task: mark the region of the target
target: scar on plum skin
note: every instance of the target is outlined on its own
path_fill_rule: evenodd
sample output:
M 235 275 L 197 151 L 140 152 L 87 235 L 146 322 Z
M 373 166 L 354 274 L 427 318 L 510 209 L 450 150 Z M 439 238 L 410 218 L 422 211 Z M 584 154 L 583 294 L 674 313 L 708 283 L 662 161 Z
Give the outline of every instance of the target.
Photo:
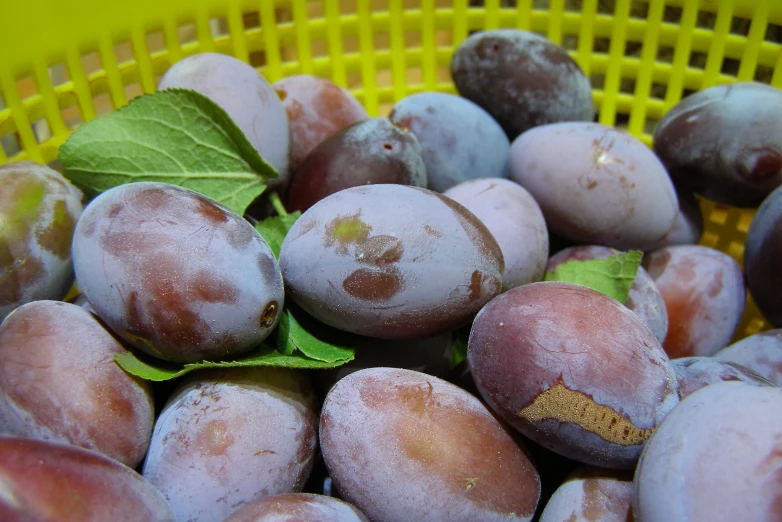
M 651 436 L 653 430 L 638 428 L 629 420 L 611 408 L 607 406 L 597 404 L 592 398 L 583 393 L 569 389 L 561 381 L 539 394 L 532 403 L 520 410 L 517 414 L 529 422 L 534 423 L 548 419 L 564 422 L 571 422 L 611 443 L 624 446 L 641 445 Z

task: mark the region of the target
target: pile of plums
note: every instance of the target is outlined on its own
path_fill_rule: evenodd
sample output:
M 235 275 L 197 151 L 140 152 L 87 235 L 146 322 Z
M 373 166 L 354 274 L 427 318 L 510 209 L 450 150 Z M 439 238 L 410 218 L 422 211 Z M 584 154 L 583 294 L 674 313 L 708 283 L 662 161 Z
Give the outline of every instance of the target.
M 242 216 L 194 191 L 155 181 L 119 185 L 88 201 L 63 175 L 26 160 L 0 166 L 0 520 L 356 521 L 660 521 L 779 520 L 782 497 L 782 330 L 767 331 L 731 344 L 746 304 L 745 282 L 771 326 L 782 325 L 782 90 L 750 82 L 716 86 L 686 97 L 657 125 L 653 150 L 622 130 L 595 123 L 590 82 L 566 51 L 536 34 L 506 28 L 475 33 L 457 47 L 450 66 L 458 95 L 421 92 L 399 99 L 388 117 L 370 118 L 354 95 L 325 79 L 300 74 L 271 85 L 248 64 L 221 54 L 198 54 L 173 64 L 158 87 L 195 89 L 221 106 L 280 175 L 272 184 L 288 210 L 303 212 L 284 239 L 278 259 L 253 225 L 269 215 L 270 204 L 260 199 Z M 354 361 L 329 371 L 264 367 L 200 370 L 167 384 L 146 382 L 123 371 L 113 359 L 130 348 L 172 364 L 238 359 L 263 343 L 277 326 L 287 302 L 358 345 Z M 609 258 L 629 249 L 646 253 L 625 302 L 573 283 L 544 281 L 545 273 L 566 262 Z M 728 254 L 700 245 L 703 221 L 696 194 L 730 206 L 760 207 L 748 231 L 743 268 Z M 467 359 L 453 367 L 460 339 L 467 339 Z M 64 301 L 75 280 L 81 296 Z

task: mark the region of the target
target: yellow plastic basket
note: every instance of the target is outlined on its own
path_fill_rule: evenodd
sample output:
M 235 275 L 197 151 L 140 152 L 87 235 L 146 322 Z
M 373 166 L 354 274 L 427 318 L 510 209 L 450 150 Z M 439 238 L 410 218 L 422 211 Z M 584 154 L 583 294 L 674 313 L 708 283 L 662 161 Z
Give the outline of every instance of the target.
M 154 91 L 161 75 L 175 62 L 194 53 L 212 51 L 231 54 L 255 66 L 272 82 L 288 75 L 304 73 L 327 77 L 352 91 L 372 115 L 385 115 L 395 101 L 410 93 L 434 90 L 455 93 L 448 68 L 454 48 L 473 31 L 510 26 L 534 31 L 565 47 L 591 79 L 600 123 L 621 126 L 650 145 L 653 126 L 683 95 L 718 84 L 736 81 L 758 81 L 782 87 L 782 0 L 486 0 L 482 2 L 463 0 L 329 0 L 313 2 L 302 0 L 135 0 L 127 3 L 108 0 L 0 0 L 0 163 L 25 159 L 46 163 L 54 162 L 59 147 L 77 125 L 122 106 L 134 96 Z M 744 240 L 754 212 L 701 201 L 707 227 L 701 243 L 722 250 L 742 262 Z M 736 338 L 769 328 L 750 299 Z

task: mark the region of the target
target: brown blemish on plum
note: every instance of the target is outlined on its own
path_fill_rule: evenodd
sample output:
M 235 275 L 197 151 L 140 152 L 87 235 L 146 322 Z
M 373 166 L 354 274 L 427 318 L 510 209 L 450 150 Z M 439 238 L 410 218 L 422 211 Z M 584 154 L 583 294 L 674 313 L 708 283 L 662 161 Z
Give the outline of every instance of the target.
M 469 301 L 473 302 L 481 299 L 481 288 L 484 277 L 480 271 L 476 270 L 472 273 L 469 289 Z
M 589 522 L 599 522 L 606 519 L 617 520 L 633 520 L 630 514 L 631 494 L 631 486 L 624 491 L 618 491 L 621 487 L 618 482 L 616 487 L 612 488 L 601 480 L 595 479 L 584 479 L 582 483 L 583 492 L 581 508 L 583 517 Z M 623 498 L 622 493 L 626 494 Z
M 0 276 L 0 305 L 4 306 L 18 302 L 25 296 L 25 291 L 46 276 L 46 271 L 40 259 L 28 254 L 19 259 L 14 259 L 7 244 L 0 237 L 0 269 L 6 270 Z
M 372 302 L 389 300 L 402 290 L 402 280 L 397 270 L 385 270 L 381 271 L 369 269 L 361 268 L 351 273 L 343 282 L 342 287 L 348 294 L 355 298 Z
M 641 445 L 651 436 L 653 430 L 638 428 L 629 420 L 611 408 L 607 406 L 597 404 L 592 398 L 580 392 L 569 389 L 560 382 L 539 394 L 532 403 L 520 410 L 517 414 L 531 424 L 550 419 L 563 423 L 568 422 L 577 424 L 582 428 L 599 436 L 608 442 L 624 446 Z
M 272 255 L 262 252 L 257 255 L 257 263 L 261 274 L 266 284 L 271 287 L 279 284 L 281 276 L 279 272 L 278 266 Z
M 361 215 L 360 210 L 354 214 L 347 216 L 341 216 L 333 219 L 326 227 L 326 239 L 325 246 L 330 247 L 337 243 L 337 252 L 342 255 L 347 255 L 347 246 L 350 244 L 357 244 L 362 243 L 367 240 L 372 229 L 372 227 L 360 219 Z
M 229 245 L 233 248 L 240 251 L 245 251 L 252 241 L 260 239 L 256 230 L 244 220 L 239 221 L 233 221 L 232 226 L 224 228 L 225 237 Z
M 643 265 L 646 270 L 651 277 L 656 280 L 665 270 L 673 255 L 668 252 L 662 252 L 664 253 L 654 255 L 651 260 L 645 259 Z
M 397 238 L 389 235 L 379 235 L 370 237 L 356 247 L 355 256 L 357 261 L 364 264 L 370 264 L 381 268 L 399 261 L 404 253 L 403 243 Z
M 751 181 L 756 183 L 767 182 L 769 178 L 782 174 L 782 153 L 769 147 L 760 147 L 762 148 L 753 149 L 749 152 L 755 157 L 755 163 L 749 172 L 745 173 L 745 177 Z
M 60 200 L 55 203 L 53 209 L 52 222 L 44 229 L 38 232 L 36 236 L 38 244 L 44 249 L 64 260 L 70 257 L 71 249 L 71 243 L 75 226 L 75 221 L 68 211 L 64 200 Z
M 312 230 L 317 226 L 317 221 L 310 219 L 303 223 L 302 223 L 301 227 L 293 239 L 298 239 Z
M 709 284 L 706 289 L 707 296 L 711 298 L 715 298 L 719 295 L 723 288 L 723 282 L 724 274 L 722 269 L 718 269 L 715 273 L 712 280 Z
M 427 234 L 433 237 L 438 238 L 442 238 L 442 233 L 436 230 L 429 225 L 424 225 L 424 229 Z
M 229 213 L 215 204 L 213 202 L 198 194 L 193 194 L 193 198 L 195 205 L 194 212 L 204 218 L 208 223 L 214 226 L 218 226 L 229 221 Z
M 227 451 L 234 443 L 234 438 L 231 431 L 223 420 L 212 420 L 195 433 L 195 448 L 201 456 L 210 457 L 215 457 L 225 455 Z
M 287 93 L 284 89 L 276 88 L 275 91 L 277 94 L 280 101 L 284 101 L 287 97 Z
M 191 279 L 188 293 L 190 298 L 197 301 L 202 301 L 212 303 L 234 304 L 237 301 L 239 293 L 239 288 L 227 279 L 219 278 L 212 274 L 207 270 L 201 269 Z
M 278 303 L 276 301 L 272 301 L 267 304 L 260 316 L 260 326 L 263 328 L 268 328 L 273 324 L 276 317 L 278 307 Z
M 131 193 L 131 199 L 129 203 L 132 207 L 137 208 L 142 211 L 154 211 L 169 205 L 173 197 L 169 192 L 157 187 L 149 187 Z M 117 204 L 123 207 L 125 205 Z
M 594 180 L 590 180 L 587 184 L 586 186 L 587 190 L 591 190 L 598 186 L 598 182 Z

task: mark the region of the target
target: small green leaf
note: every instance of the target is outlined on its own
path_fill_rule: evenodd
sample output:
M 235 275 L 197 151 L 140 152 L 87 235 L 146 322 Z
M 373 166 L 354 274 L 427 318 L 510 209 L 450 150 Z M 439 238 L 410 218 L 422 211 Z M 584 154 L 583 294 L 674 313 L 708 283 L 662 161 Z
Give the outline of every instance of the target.
M 123 108 L 80 126 L 61 147 L 58 159 L 65 166 L 65 176 L 90 197 L 111 188 L 128 182 L 151 181 L 170 183 L 197 191 L 223 204 L 240 215 L 266 188 L 268 179 L 277 177 L 277 171 L 263 159 L 224 110 L 208 98 L 192 90 L 168 89 L 136 98 Z
M 558 281 L 574 283 L 594 289 L 624 304 L 634 281 L 644 253 L 640 251 L 628 251 L 608 258 L 585 260 L 572 260 L 559 265 L 553 270 L 546 273 L 544 281 Z
M 170 363 L 150 357 L 135 350 L 116 355 L 114 359 L 124 370 L 133 375 L 149 381 L 164 381 L 173 379 L 197 370 L 213 368 L 256 367 L 265 366 L 272 366 L 299 369 L 327 369 L 339 366 L 352 359 L 334 362 L 327 362 L 306 357 L 301 354 L 289 355 L 282 354 L 273 348 L 262 344 L 260 347 L 248 355 L 239 359 L 231 361 L 215 362 L 206 361 L 198 363 L 182 364 Z
M 279 352 L 290 355 L 299 352 L 309 358 L 337 365 L 341 365 L 354 359 L 354 347 L 358 342 L 356 337 L 346 333 L 327 326 L 306 313 L 294 304 L 289 302 L 285 307 L 276 332 L 276 347 Z
M 471 328 L 471 324 L 455 331 L 453 335 L 452 353 L 451 356 L 450 370 L 452 370 L 467 358 L 469 336 Z
M 294 223 L 301 215 L 301 211 L 297 211 L 290 214 L 270 217 L 258 223 L 255 227 L 270 247 L 276 258 L 279 260 L 279 255 L 283 240 Z

